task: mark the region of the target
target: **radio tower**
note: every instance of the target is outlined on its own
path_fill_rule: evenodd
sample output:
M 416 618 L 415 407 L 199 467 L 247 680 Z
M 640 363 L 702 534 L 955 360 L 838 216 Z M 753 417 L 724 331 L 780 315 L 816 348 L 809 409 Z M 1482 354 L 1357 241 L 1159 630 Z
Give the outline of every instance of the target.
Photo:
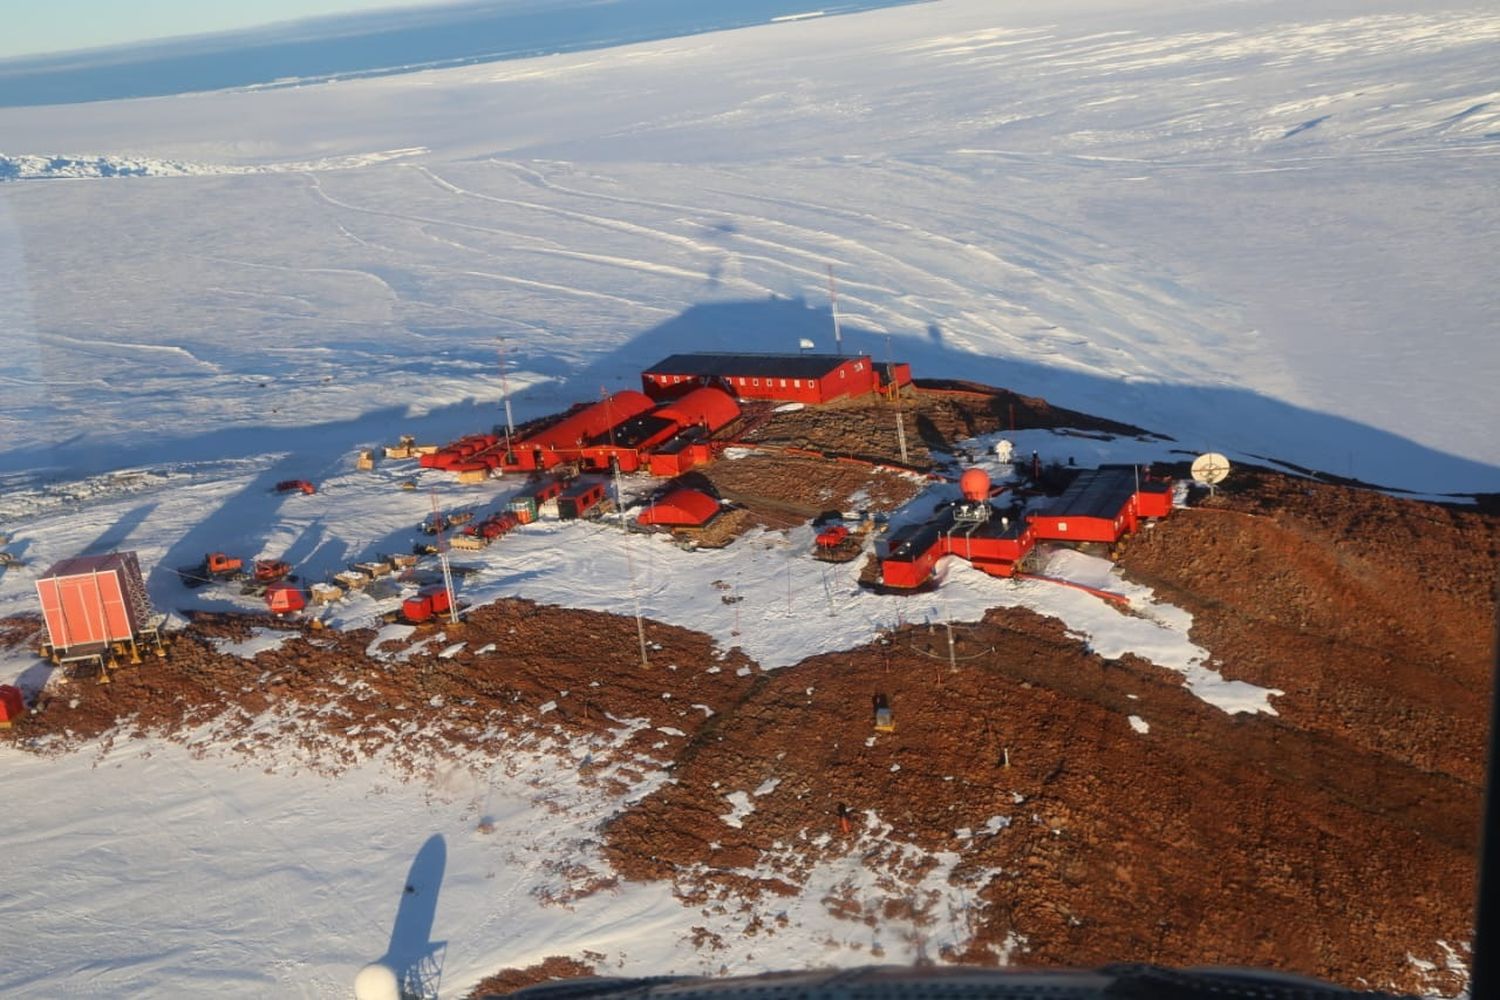
M 435 517 L 435 524 L 439 527 L 436 533 L 438 551 L 448 603 L 450 622 L 455 625 L 459 623 L 457 603 L 455 598 L 446 541 L 444 531 L 446 524 L 439 511 L 436 494 L 434 490 L 431 494 L 432 507 Z
M 499 363 L 502 388 L 502 399 L 505 416 L 506 433 L 505 438 L 507 461 L 513 461 L 512 442 L 514 432 L 511 403 L 508 387 L 507 366 L 507 339 L 501 336 L 499 350 Z
M 837 296 L 832 264 L 830 262 L 827 266 L 828 281 L 836 348 L 836 354 L 842 355 L 841 327 L 838 306 Z

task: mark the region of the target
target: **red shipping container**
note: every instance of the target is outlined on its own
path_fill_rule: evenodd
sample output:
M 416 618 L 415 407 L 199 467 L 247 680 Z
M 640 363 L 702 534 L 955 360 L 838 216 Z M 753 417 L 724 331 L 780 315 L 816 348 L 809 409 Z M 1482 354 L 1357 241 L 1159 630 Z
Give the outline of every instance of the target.
M 432 614 L 443 614 L 449 611 L 451 607 L 447 590 L 443 587 L 434 587 L 424 591 L 422 595 L 430 600 Z
M 15 720 L 24 716 L 25 712 L 24 700 L 20 690 L 16 687 L 11 685 L 0 685 L 0 728 L 7 727 Z
M 150 608 L 136 555 L 132 552 L 119 552 L 96 556 L 77 557 L 56 563 L 36 584 L 51 647 L 64 655 L 68 650 L 129 640 L 137 636 L 149 616 Z
M 419 595 L 404 600 L 402 613 L 407 620 L 415 622 L 424 621 L 432 616 L 433 612 L 431 595 Z

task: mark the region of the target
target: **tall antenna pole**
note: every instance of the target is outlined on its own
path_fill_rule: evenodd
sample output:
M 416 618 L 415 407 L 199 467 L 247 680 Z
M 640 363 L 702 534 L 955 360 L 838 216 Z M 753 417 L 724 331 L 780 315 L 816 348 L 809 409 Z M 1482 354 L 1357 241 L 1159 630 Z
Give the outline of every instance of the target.
M 829 290 L 836 348 L 836 353 L 842 355 L 841 325 L 838 309 L 838 303 L 832 265 L 830 262 L 827 267 Z
M 900 387 L 895 384 L 894 363 L 891 347 L 891 340 L 888 335 L 886 339 L 887 353 L 887 370 L 890 375 L 896 403 L 896 424 L 898 444 L 902 463 L 909 463 L 908 447 L 904 423 L 904 416 L 901 406 Z
M 454 593 L 452 578 L 444 531 L 446 524 L 439 512 L 436 494 L 434 490 L 430 493 L 433 512 L 436 516 L 435 523 L 438 527 L 437 536 L 437 545 L 448 603 L 450 622 L 455 625 L 459 623 L 457 604 Z
M 601 385 L 601 393 L 605 403 L 607 419 L 610 423 L 609 436 L 616 504 L 619 514 L 621 530 L 625 532 L 625 543 L 624 547 L 627 564 L 627 571 L 637 627 L 639 650 L 642 668 L 650 668 L 649 658 L 640 599 L 635 577 L 631 534 L 626 524 L 619 457 L 614 451 L 616 443 L 609 395 L 606 388 Z
M 507 461 L 512 453 L 512 448 L 511 444 L 514 432 L 511 403 L 508 387 L 507 368 L 507 347 L 506 338 L 500 337 L 499 360 L 502 388 L 502 399 L 506 422 L 506 449 Z
M 615 489 L 616 503 L 620 517 L 620 525 L 625 534 L 625 552 L 629 582 L 637 628 L 640 659 L 642 667 L 650 667 L 641 603 L 635 577 L 631 533 L 626 524 L 620 473 L 620 464 L 617 456 L 612 456 L 613 474 Z

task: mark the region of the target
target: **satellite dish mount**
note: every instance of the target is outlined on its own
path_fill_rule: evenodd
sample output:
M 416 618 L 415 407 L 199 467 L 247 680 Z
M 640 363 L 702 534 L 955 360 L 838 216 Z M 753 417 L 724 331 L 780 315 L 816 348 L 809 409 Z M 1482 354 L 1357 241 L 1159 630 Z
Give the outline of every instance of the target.
M 1232 468 L 1231 463 L 1222 453 L 1208 452 L 1197 457 L 1192 464 L 1191 473 L 1193 480 L 1197 483 L 1208 488 L 1211 496 L 1215 495 L 1215 487 L 1227 478 Z

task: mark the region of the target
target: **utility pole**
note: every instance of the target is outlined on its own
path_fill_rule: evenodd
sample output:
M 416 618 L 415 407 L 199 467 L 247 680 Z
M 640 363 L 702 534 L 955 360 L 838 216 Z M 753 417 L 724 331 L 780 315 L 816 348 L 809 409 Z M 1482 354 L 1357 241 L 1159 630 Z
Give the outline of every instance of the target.
M 842 356 L 843 352 L 842 348 L 841 329 L 837 296 L 832 264 L 827 264 L 828 281 L 836 349 L 836 354 Z
M 433 510 L 438 527 L 437 536 L 438 551 L 448 604 L 450 623 L 455 625 L 459 623 L 457 602 L 455 597 L 444 531 L 446 525 L 439 511 L 435 490 L 430 493 Z
M 891 339 L 887 335 L 887 369 L 891 376 L 895 395 L 896 411 L 896 424 L 898 444 L 901 460 L 904 464 L 909 462 L 908 447 L 904 423 L 904 415 L 901 402 L 900 387 L 895 384 L 893 355 L 891 349 Z
M 506 424 L 506 452 L 507 462 L 512 458 L 512 442 L 514 431 L 511 403 L 508 387 L 507 366 L 507 347 L 506 338 L 500 337 L 499 361 L 502 389 L 502 399 Z

